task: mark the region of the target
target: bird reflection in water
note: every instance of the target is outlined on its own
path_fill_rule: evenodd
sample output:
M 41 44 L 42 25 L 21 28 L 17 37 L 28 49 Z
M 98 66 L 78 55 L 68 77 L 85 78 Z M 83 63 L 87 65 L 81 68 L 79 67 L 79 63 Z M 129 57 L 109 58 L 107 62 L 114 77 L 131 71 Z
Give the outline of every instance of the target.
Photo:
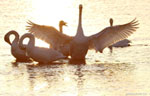
M 84 96 L 88 92 L 90 95 L 91 91 L 91 90 L 95 90 L 95 92 L 99 92 L 99 90 L 104 90 L 106 86 L 108 86 L 117 82 L 117 83 L 122 81 L 122 78 L 120 78 L 122 75 L 127 76 L 125 75 L 135 67 L 129 64 L 121 63 L 100 63 L 98 64 L 86 65 L 82 64 L 72 65 L 66 64 L 46 65 L 42 65 L 35 66 L 29 65 L 25 65 L 27 69 L 28 79 L 30 91 L 36 92 L 45 92 L 49 94 L 48 92 L 51 91 L 51 94 L 63 95 L 76 94 L 75 96 Z M 90 86 L 89 84 L 90 81 Z
M 86 64 L 86 60 L 84 59 L 77 59 L 79 60 L 70 59 L 69 62 L 71 64 L 82 64 L 80 65 L 85 64 Z
M 80 65 L 78 65 L 76 70 L 75 75 L 79 76 L 78 77 L 77 82 L 78 92 L 78 96 L 83 96 L 82 89 L 83 91 L 84 82 L 84 78 L 83 80 L 84 75 L 81 70 L 82 66 Z

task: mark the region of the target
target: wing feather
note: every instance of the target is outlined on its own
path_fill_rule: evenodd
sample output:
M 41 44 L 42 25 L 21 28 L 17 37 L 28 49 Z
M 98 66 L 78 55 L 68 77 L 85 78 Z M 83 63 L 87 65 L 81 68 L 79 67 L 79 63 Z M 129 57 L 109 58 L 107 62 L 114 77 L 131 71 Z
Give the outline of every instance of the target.
M 137 20 L 135 19 L 130 22 L 126 24 L 114 26 L 108 27 L 104 29 L 100 32 L 91 36 L 90 37 L 93 44 L 97 51 L 98 51 L 102 52 L 104 48 L 105 48 L 117 42 L 126 38 L 136 31 L 136 29 L 139 27 L 137 27 L 139 24 Z
M 58 46 L 63 44 L 66 43 L 70 42 L 71 39 L 72 41 L 72 37 L 59 32 L 57 29 L 51 26 L 41 25 L 34 23 L 30 21 L 26 22 L 30 25 L 27 26 L 27 29 L 29 32 L 34 34 L 35 36 L 36 37 L 48 43 L 53 47 L 55 46 L 55 48 L 58 44 Z

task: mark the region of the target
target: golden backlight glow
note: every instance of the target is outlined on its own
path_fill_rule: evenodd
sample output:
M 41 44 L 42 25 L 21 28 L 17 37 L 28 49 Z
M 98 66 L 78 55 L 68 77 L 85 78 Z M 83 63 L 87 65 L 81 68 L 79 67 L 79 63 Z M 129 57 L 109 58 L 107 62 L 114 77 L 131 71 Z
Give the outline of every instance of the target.
M 36 39 L 35 43 L 36 41 L 35 46 L 36 46 L 49 48 L 50 45 L 43 41 L 39 39 Z
M 50 45 L 43 41 L 39 39 L 35 39 L 35 46 L 42 47 L 49 48 Z M 23 42 L 23 44 L 27 44 L 29 41 L 28 37 L 27 39 L 26 37 Z
M 150 9 L 150 0 L 1 0 L 0 5 L 0 31 L 0 96 L 150 96 L 150 27 L 150 23 L 149 21 L 150 17 L 148 9 Z M 59 20 L 63 20 L 68 23 L 68 27 L 64 27 L 64 33 L 69 35 L 73 35 L 77 32 L 79 9 L 78 10 L 79 4 L 83 4 L 82 24 L 83 30 L 86 36 L 88 36 L 98 32 L 107 27 L 110 26 L 109 22 L 109 18 L 114 18 L 114 25 L 122 24 L 126 23 L 136 17 L 139 22 L 139 29 L 130 37 L 132 42 L 130 47 L 122 48 L 114 48 L 112 55 L 107 48 L 103 54 L 97 53 L 93 50 L 89 51 L 86 57 L 86 65 L 77 65 L 71 64 L 70 66 L 69 60 L 61 60 L 55 61 L 53 65 L 48 64 L 40 65 L 36 62 L 15 62 L 15 58 L 11 55 L 11 46 L 4 41 L 4 36 L 7 32 L 11 30 L 15 30 L 19 33 L 20 37 L 24 34 L 28 32 L 25 28 L 28 24 L 26 23 L 28 19 L 35 23 L 43 25 L 48 25 L 56 27 L 58 30 L 58 24 Z M 36 38 L 36 46 L 49 47 L 49 45 L 44 42 Z M 15 36 L 11 34 L 10 38 L 11 42 L 14 40 Z M 30 40 L 27 38 L 22 42 L 25 44 Z
M 32 16 L 34 20 L 35 21 L 39 24 L 41 24 L 53 26 L 57 28 L 58 28 L 58 22 L 61 20 L 63 20 L 67 22 L 71 22 L 69 21 L 70 19 L 68 18 L 73 17 L 71 16 L 76 14 L 70 14 L 71 11 L 72 13 L 72 9 L 70 8 L 72 4 L 71 5 L 72 1 L 71 0 L 67 1 L 69 0 L 54 0 L 56 1 L 52 0 L 54 1 L 50 0 L 44 0 L 46 1 L 40 0 L 33 0 L 33 10 L 32 15 L 34 16 Z
M 31 18 L 32 16 L 31 21 L 32 21 L 38 24 L 43 25 L 47 25 L 52 26 L 59 30 L 59 29 L 58 25 L 60 20 L 63 20 L 68 23 L 67 24 L 68 26 L 63 27 L 63 32 L 66 34 L 70 35 L 74 34 L 76 30 L 74 30 L 72 25 L 73 19 L 76 14 L 70 13 L 74 11 L 72 6 L 73 0 L 43 0 L 45 1 L 41 0 L 33 0 L 32 3 L 33 11 L 32 9 Z M 48 47 L 49 45 L 40 40 L 36 40 L 36 45 L 44 47 Z M 72 31 L 73 30 L 75 31 Z

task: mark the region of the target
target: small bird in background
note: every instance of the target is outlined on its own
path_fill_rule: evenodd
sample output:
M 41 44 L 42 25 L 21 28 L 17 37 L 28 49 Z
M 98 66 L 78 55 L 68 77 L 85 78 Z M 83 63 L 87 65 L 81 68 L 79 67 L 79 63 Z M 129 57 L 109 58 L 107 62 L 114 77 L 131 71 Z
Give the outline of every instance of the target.
M 109 48 L 111 53 L 113 52 L 113 47 L 125 47 L 130 46 L 131 41 L 127 39 L 123 39 L 125 40 L 122 40 L 108 47 Z M 110 22 L 110 26 L 113 26 L 113 19 L 111 17 L 109 21 Z

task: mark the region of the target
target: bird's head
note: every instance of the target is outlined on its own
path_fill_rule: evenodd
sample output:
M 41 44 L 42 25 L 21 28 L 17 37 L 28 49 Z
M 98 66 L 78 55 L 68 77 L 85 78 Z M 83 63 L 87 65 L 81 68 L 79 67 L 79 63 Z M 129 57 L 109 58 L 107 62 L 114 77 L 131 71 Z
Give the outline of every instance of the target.
M 110 26 L 113 26 L 113 19 L 111 17 L 109 21 L 110 22 Z
M 22 44 L 24 45 L 20 46 L 19 45 L 20 49 L 25 50 L 26 50 L 26 45 Z
M 82 9 L 83 7 L 81 3 L 79 6 L 79 9 Z
M 4 38 L 5 42 L 6 42 L 11 45 L 11 43 L 8 37 L 9 36 L 5 36 Z
M 59 22 L 60 27 L 61 26 L 67 26 L 67 23 L 62 20 Z
M 11 34 L 17 34 L 16 31 L 12 30 L 10 31 L 6 34 L 4 38 L 5 42 L 6 42 L 11 45 L 12 45 L 9 37 Z

